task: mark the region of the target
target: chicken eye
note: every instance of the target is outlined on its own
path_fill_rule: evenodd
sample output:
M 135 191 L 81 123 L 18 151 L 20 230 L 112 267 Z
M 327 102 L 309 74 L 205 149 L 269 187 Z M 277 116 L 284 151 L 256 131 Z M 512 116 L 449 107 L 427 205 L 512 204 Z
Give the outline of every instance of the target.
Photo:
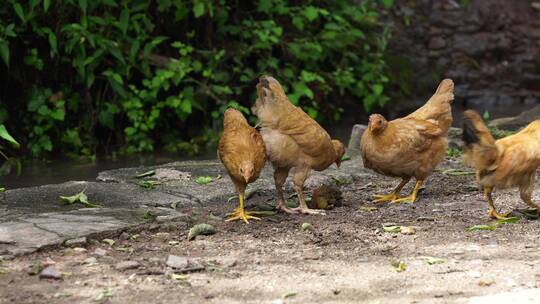
M 240 168 L 240 173 L 243 174 L 244 173 L 243 170 L 244 172 L 243 168 Z

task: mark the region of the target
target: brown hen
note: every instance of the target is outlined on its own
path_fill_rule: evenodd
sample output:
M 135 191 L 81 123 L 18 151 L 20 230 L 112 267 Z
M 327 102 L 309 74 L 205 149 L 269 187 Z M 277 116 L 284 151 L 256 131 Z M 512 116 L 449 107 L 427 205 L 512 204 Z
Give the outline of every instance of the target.
M 451 108 L 450 104 L 454 97 L 453 92 L 454 85 L 451 79 L 445 79 L 440 84 L 435 93 L 426 104 L 406 117 L 388 121 L 381 115 L 375 114 L 370 116 L 368 128 L 364 133 L 361 140 L 361 150 L 364 166 L 384 175 L 403 178 L 401 182 L 389 195 L 375 195 L 375 202 L 415 202 L 419 191 L 424 181 L 444 158 L 447 146 L 447 134 L 452 122 Z M 413 176 L 417 181 L 411 195 L 404 197 L 399 197 L 399 193 Z
M 250 126 L 247 121 L 241 113 L 235 109 L 229 108 L 224 112 L 224 130 L 220 138 L 218 149 L 218 154 L 237 190 L 239 199 L 239 206 L 231 215 L 227 221 L 237 220 L 241 219 L 248 224 L 248 219 L 258 219 L 257 217 L 251 216 L 252 212 L 246 212 L 244 209 L 244 195 L 247 184 L 254 182 L 259 177 L 260 173 L 264 166 L 266 161 L 264 144 L 261 136 L 256 129 Z
M 307 207 L 303 192 L 303 185 L 312 169 L 319 171 L 326 169 L 333 163 L 339 166 L 345 151 L 343 144 L 337 140 L 332 140 L 325 130 L 302 110 L 291 103 L 285 94 L 283 89 L 277 80 L 268 76 L 262 76 L 257 86 L 258 97 L 252 110 L 259 118 L 262 136 L 265 144 L 267 157 L 271 161 L 274 168 L 274 177 L 278 196 L 277 209 L 290 213 L 325 214 L 323 210 L 312 210 Z M 283 185 L 291 168 L 294 168 L 293 179 L 294 188 L 298 196 L 299 207 L 292 209 L 286 207 L 283 195 Z
M 502 188 L 519 187 L 521 199 L 529 206 L 540 210 L 539 206 L 531 201 L 537 167 L 540 167 L 540 118 L 534 121 L 521 131 L 517 133 L 495 141 L 479 114 L 471 110 L 464 112 L 465 119 L 462 138 L 465 144 L 465 163 L 472 165 L 476 168 L 476 179 L 486 198 L 489 207 L 488 216 L 492 218 L 504 219 L 506 215 L 499 214 L 494 207 L 492 196 L 493 188 Z

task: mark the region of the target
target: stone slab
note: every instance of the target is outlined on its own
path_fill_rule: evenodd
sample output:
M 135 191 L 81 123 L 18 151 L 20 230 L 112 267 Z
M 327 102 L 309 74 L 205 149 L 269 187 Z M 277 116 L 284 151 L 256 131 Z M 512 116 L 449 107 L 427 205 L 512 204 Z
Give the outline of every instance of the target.
M 0 255 L 18 255 L 30 253 L 45 247 L 63 244 L 67 240 L 77 238 L 104 235 L 147 224 L 144 214 L 149 210 L 165 221 L 177 220 L 185 215 L 176 210 L 193 206 L 222 203 L 232 196 L 236 194 L 232 182 L 219 161 L 191 161 L 189 162 L 176 162 L 158 166 L 148 167 L 126 168 L 101 172 L 97 178 L 98 182 L 73 181 L 59 184 L 8 190 L 0 201 Z M 322 172 L 313 172 L 305 183 L 305 190 L 308 191 L 323 184 L 335 184 L 339 182 L 350 182 L 367 174 L 363 168 L 360 160 L 352 160 L 343 163 L 339 170 L 334 165 Z M 248 187 L 271 195 L 275 193 L 272 167 L 268 163 L 258 180 Z M 99 204 L 103 208 L 88 208 L 78 203 L 71 205 L 62 204 L 58 196 L 73 196 L 84 190 L 90 203 Z M 215 180 L 208 184 L 201 185 L 194 182 L 198 176 L 211 176 Z M 140 183 L 148 180 L 153 180 L 161 182 L 150 190 L 142 187 Z M 135 177 L 150 170 L 157 170 L 160 174 L 141 178 Z M 287 191 L 292 191 L 291 173 L 285 187 Z

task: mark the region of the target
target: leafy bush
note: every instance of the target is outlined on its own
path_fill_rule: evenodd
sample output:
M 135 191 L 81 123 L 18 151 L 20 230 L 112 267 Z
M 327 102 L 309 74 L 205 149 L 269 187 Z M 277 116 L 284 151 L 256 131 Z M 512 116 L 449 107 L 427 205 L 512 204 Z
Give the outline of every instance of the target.
M 5 159 L 1 167 L 0 165 L 0 176 L 8 174 L 12 169 L 16 167 L 17 173 L 20 173 L 21 168 L 21 164 L 19 160 L 15 158 L 11 158 L 7 156 L 3 151 L 7 148 L 3 145 L 2 141 L 7 143 L 14 147 L 19 148 L 20 144 L 14 139 L 3 124 L 0 124 L 0 159 Z M 1 190 L 5 188 L 0 188 Z
M 388 101 L 383 91 L 386 83 L 384 53 L 389 31 L 380 21 L 381 13 L 393 3 L 389 1 L 307 1 L 261 0 L 251 2 L 196 0 L 185 1 L 105 0 L 94 1 L 82 0 L 5 0 L 0 6 L 0 81 L 5 84 L 0 93 L 0 123 L 7 121 L 34 157 L 42 157 L 53 151 L 92 156 L 99 150 L 107 152 L 120 148 L 126 152 L 147 152 L 159 147 L 196 153 L 202 147 L 215 141 L 222 113 L 228 107 L 235 107 L 247 114 L 254 97 L 256 79 L 262 74 L 272 74 L 285 85 L 293 102 L 300 105 L 313 117 L 319 120 L 339 120 L 345 100 L 353 100 L 367 110 Z

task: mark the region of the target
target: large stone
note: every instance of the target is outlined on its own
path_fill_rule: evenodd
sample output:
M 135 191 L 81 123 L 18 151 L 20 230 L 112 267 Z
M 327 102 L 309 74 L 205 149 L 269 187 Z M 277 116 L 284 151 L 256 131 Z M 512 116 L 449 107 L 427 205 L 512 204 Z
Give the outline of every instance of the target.
M 359 124 L 355 124 L 352 128 L 347 150 L 347 156 L 348 154 L 351 158 L 355 158 L 360 157 L 360 141 L 363 134 L 367 127 L 366 125 Z
M 232 182 L 220 162 L 216 161 L 178 162 L 152 167 L 126 168 L 99 173 L 99 179 L 107 182 L 69 182 L 61 184 L 10 190 L 6 192 L 2 205 L 8 211 L 0 215 L 0 255 L 15 256 L 28 253 L 50 246 L 66 243 L 71 246 L 81 246 L 85 237 L 99 239 L 148 224 L 144 215 L 149 210 L 156 215 L 156 225 L 188 220 L 188 215 L 177 211 L 188 207 L 222 203 L 236 193 Z M 306 181 L 305 191 L 323 184 L 336 184 L 333 175 L 349 181 L 353 175 L 362 171 L 359 161 L 345 161 L 338 170 L 335 164 L 321 172 L 314 171 Z M 260 195 L 259 199 L 274 193 L 275 189 L 272 169 L 270 165 L 264 168 L 259 179 L 248 187 Z M 58 199 L 59 195 L 72 195 L 84 190 L 90 202 L 102 205 L 104 208 L 86 208 L 82 204 L 64 205 Z M 142 180 L 134 176 L 150 170 L 157 170 L 163 184 L 151 190 L 146 190 L 137 184 Z M 194 178 L 202 175 L 214 177 L 214 181 L 205 185 L 195 183 Z M 285 191 L 292 191 L 292 180 L 290 177 L 285 184 Z M 98 257 L 107 254 L 101 249 L 96 249 L 93 255 Z
M 489 126 L 498 128 L 503 129 L 518 129 L 527 125 L 531 122 L 535 120 L 540 118 L 540 105 L 539 105 L 529 110 L 523 112 L 519 115 L 514 117 L 510 117 L 495 119 L 490 122 Z

